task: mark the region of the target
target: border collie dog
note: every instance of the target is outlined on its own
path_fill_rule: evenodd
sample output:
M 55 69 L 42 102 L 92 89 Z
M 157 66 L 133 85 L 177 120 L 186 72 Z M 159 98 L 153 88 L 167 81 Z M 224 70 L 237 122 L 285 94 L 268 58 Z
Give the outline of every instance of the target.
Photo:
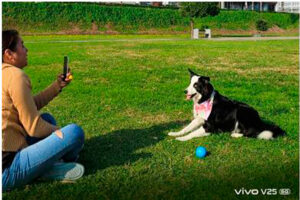
M 194 113 L 194 120 L 187 126 L 178 132 L 170 132 L 168 136 L 181 136 L 176 138 L 177 140 L 184 141 L 197 137 L 209 136 L 212 133 L 231 132 L 231 136 L 237 138 L 242 136 L 263 139 L 269 140 L 277 137 L 285 135 L 285 132 L 279 127 L 275 125 L 267 124 L 261 120 L 258 113 L 255 109 L 244 103 L 232 100 L 222 95 L 217 91 L 216 91 L 210 82 L 210 78 L 205 76 L 200 76 L 189 69 L 190 75 L 190 84 L 185 91 L 187 100 L 193 100 L 194 104 L 193 115 Z M 189 133 L 188 135 L 182 136 L 182 135 Z

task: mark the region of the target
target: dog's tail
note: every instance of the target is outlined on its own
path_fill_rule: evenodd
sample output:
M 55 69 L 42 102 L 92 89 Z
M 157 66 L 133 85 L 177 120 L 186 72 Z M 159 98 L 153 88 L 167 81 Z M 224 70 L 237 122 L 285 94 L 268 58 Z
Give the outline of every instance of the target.
M 268 124 L 263 122 L 264 126 L 264 131 L 261 132 L 257 137 L 260 139 L 270 139 L 275 138 L 281 136 L 285 136 L 286 134 L 286 132 L 279 127 L 279 126 L 271 124 Z

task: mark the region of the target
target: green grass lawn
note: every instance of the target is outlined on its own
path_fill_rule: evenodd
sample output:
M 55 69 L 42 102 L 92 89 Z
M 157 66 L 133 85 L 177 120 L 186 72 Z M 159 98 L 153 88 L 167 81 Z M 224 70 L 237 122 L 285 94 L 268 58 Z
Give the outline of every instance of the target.
M 182 38 L 178 40 L 145 40 L 156 36 L 110 36 L 104 41 L 53 43 L 48 41 L 95 40 L 98 36 L 48 36 L 38 37 L 28 36 L 23 38 L 29 51 L 29 65 L 24 70 L 31 77 L 34 94 L 51 83 L 62 69 L 64 55 L 68 55 L 74 76 L 73 82 L 41 112 L 49 112 L 55 116 L 60 126 L 64 126 L 70 123 L 76 123 L 82 126 L 86 134 L 86 142 L 79 161 L 85 166 L 86 172 L 83 178 L 72 184 L 63 184 L 59 182 L 37 183 L 3 194 L 4 199 L 49 199 L 53 200 L 82 199 L 166 199 L 190 200 L 199 199 L 266 199 L 271 196 L 236 196 L 234 189 L 290 188 L 293 193 L 284 199 L 298 199 L 299 195 L 298 151 L 299 81 L 299 59 L 298 40 L 264 41 L 222 41 L 190 40 Z M 289 136 L 271 141 L 243 138 L 231 138 L 229 133 L 194 139 L 186 142 L 179 142 L 168 136 L 167 132 L 179 130 L 192 119 L 192 102 L 185 101 L 183 92 L 189 82 L 188 67 L 200 74 L 210 76 L 212 83 L 220 93 L 236 100 L 245 102 L 257 109 L 263 119 L 278 124 Z M 194 156 L 196 147 L 200 145 L 206 147 L 211 154 L 204 159 L 198 159 Z M 283 196 L 277 195 L 271 199 L 282 199 Z

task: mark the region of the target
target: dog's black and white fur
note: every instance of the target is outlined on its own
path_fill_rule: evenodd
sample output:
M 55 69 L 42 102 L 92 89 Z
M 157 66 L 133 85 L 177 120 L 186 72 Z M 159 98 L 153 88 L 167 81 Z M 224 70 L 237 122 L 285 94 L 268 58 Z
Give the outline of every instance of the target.
M 199 104 L 211 98 L 212 93 L 214 92 L 213 105 L 210 115 L 206 120 L 199 116 L 197 114 L 194 109 L 194 120 L 185 128 L 178 132 L 170 132 L 168 136 L 181 136 L 187 133 L 190 133 L 185 136 L 176 138 L 177 140 L 184 141 L 197 137 L 209 136 L 212 133 L 231 132 L 231 136 L 236 138 L 244 136 L 249 137 L 269 140 L 286 134 L 279 126 L 267 124 L 261 120 L 258 113 L 255 109 L 244 103 L 238 102 L 221 95 L 218 91 L 214 90 L 209 77 L 201 76 L 195 73 L 189 69 L 191 78 L 189 87 L 185 91 L 188 99 L 193 99 L 194 102 Z

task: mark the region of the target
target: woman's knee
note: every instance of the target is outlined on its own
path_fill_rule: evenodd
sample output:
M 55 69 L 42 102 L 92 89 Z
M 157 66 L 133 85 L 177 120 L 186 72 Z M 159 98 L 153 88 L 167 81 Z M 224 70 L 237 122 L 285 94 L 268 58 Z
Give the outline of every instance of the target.
M 62 130 L 62 131 L 64 135 L 64 137 L 70 137 L 76 140 L 79 140 L 82 144 L 84 141 L 84 132 L 82 128 L 76 124 L 72 124 L 65 126 Z

